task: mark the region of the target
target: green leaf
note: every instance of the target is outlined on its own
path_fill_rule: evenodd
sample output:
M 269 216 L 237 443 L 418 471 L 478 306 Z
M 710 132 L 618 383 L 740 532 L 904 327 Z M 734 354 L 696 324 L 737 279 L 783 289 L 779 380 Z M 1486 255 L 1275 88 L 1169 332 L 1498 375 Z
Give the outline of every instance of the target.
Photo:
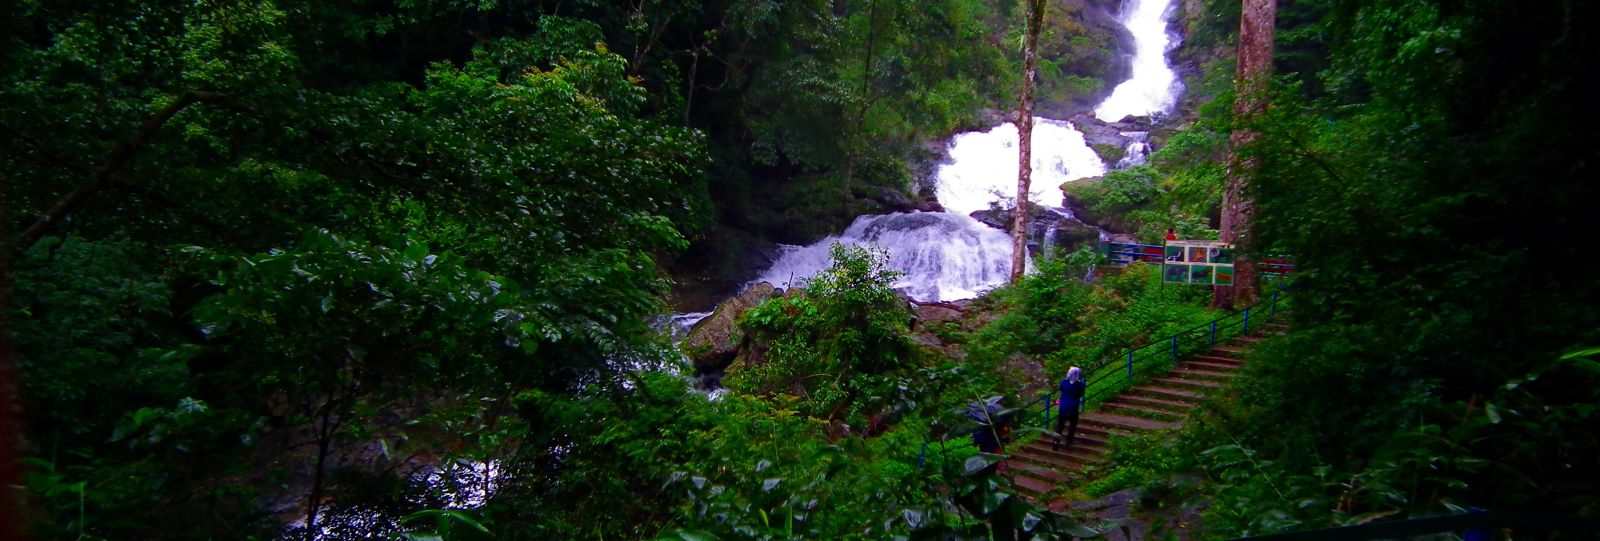
M 1003 457 L 996 455 L 984 453 L 968 458 L 964 463 L 964 474 L 969 476 L 976 475 L 993 465 L 999 462 Z

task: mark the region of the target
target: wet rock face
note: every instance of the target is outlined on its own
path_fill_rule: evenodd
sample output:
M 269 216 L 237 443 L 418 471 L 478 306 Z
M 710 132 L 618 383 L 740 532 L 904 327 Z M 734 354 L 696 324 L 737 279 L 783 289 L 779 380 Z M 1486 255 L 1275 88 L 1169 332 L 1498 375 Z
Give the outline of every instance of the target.
M 728 299 L 717 305 L 713 313 L 695 324 L 679 347 L 689 356 L 698 373 L 707 374 L 721 371 L 734 361 L 739 354 L 743 337 L 736 324 L 738 318 L 746 312 L 766 300 L 780 296 L 782 292 L 769 283 L 763 282 L 750 286 L 737 296 Z
M 1031 252 L 1037 252 L 1053 239 L 1053 245 L 1068 251 L 1074 250 L 1081 246 L 1099 241 L 1100 233 L 1096 228 L 1077 219 L 1072 213 L 1030 204 L 1030 216 L 1027 222 L 1027 235 Z M 981 223 L 1011 233 L 1013 228 L 1015 213 L 1014 208 L 984 210 L 973 212 L 970 216 Z
M 1086 142 L 1092 147 L 1103 145 L 1113 146 L 1120 149 L 1127 148 L 1129 144 L 1139 140 L 1152 129 L 1152 119 L 1148 117 L 1137 117 L 1131 116 L 1112 121 L 1097 118 L 1089 113 L 1081 113 L 1070 118 L 1070 122 L 1083 134 Z
M 1135 51 L 1133 37 L 1117 19 L 1122 0 L 1053 0 L 1046 13 L 1046 30 L 1041 37 L 1039 51 L 1042 66 L 1054 66 L 1055 72 L 1041 68 L 1036 96 L 1035 112 L 1041 116 L 1060 119 L 1091 109 L 1111 93 L 1117 84 L 1131 76 L 1131 61 Z

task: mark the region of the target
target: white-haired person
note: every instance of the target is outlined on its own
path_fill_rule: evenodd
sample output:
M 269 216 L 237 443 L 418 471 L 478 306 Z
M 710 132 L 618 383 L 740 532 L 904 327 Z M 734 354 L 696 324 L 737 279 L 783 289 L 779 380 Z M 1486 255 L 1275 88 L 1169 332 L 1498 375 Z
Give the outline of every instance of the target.
M 1066 433 L 1068 448 L 1074 443 L 1079 421 L 1079 416 L 1086 389 L 1082 370 L 1076 366 L 1072 366 L 1068 371 L 1067 376 L 1059 383 L 1058 416 L 1055 428 L 1057 435 L 1053 440 L 1052 447 L 1053 451 L 1060 448 L 1060 435 L 1065 424 L 1069 427 Z

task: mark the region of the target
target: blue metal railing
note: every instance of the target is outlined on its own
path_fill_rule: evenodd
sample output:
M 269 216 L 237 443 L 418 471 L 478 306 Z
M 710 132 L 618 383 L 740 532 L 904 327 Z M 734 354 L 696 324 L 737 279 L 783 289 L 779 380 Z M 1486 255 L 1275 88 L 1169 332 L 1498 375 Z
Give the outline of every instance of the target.
M 1186 356 L 1212 349 L 1218 344 L 1247 334 L 1276 318 L 1285 291 L 1273 291 L 1270 296 L 1236 313 L 1221 317 L 1174 334 L 1099 360 L 1082 368 L 1087 386 L 1079 411 L 1086 411 L 1134 384 L 1138 378 L 1162 374 Z M 1021 428 L 1034 418 L 1043 418 L 1039 426 L 1048 427 L 1057 392 L 1053 390 L 1043 393 L 1014 411 L 1013 424 Z M 980 426 L 943 434 L 942 441 L 968 436 L 985 427 Z M 918 466 L 924 466 L 929 442 L 925 440 L 919 453 Z
M 1218 344 L 1248 334 L 1276 317 L 1283 293 L 1275 291 L 1268 297 L 1240 311 L 1190 328 L 1171 335 L 1099 360 L 1084 368 L 1087 387 L 1080 409 L 1085 410 L 1129 387 L 1142 376 L 1151 376 L 1164 373 L 1184 357 L 1212 349 Z M 1055 392 L 1048 392 L 1045 397 L 1054 397 Z

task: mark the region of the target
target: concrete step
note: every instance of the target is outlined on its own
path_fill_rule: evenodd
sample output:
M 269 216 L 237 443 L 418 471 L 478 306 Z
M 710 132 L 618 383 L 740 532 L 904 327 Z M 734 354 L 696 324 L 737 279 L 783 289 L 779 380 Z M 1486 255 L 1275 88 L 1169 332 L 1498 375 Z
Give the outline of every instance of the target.
M 1008 465 L 1008 474 L 1018 489 L 1026 495 L 1037 497 L 1042 497 L 1055 489 L 1055 484 L 1047 480 L 1031 477 L 1030 472 L 1016 471 L 1010 470 Z
M 1159 398 L 1129 394 L 1125 394 L 1114 399 L 1142 405 L 1146 407 L 1166 410 L 1176 413 L 1185 414 L 1195 408 L 1197 403 L 1163 399 Z
M 1175 421 L 1183 417 L 1183 413 L 1149 407 L 1130 403 L 1120 397 L 1106 403 L 1104 407 L 1106 412 L 1165 421 Z
M 1212 352 L 1222 354 L 1218 356 L 1237 359 L 1242 359 L 1242 356 L 1248 353 L 1250 349 L 1247 345 L 1223 344 L 1213 346 Z
M 1235 366 L 1242 365 L 1244 361 L 1240 358 L 1212 351 L 1213 352 L 1197 355 L 1191 359 L 1194 360 L 1217 364 L 1225 364 Z
M 1153 430 L 1166 430 L 1176 427 L 1177 423 L 1168 421 L 1159 421 L 1103 412 L 1091 412 L 1082 415 L 1083 419 L 1086 423 L 1106 426 L 1114 430 L 1120 429 L 1132 432 L 1139 432 Z
M 1008 461 L 1008 470 L 1023 475 L 1048 482 L 1053 486 L 1067 481 L 1070 476 L 1051 464 L 1037 462 L 1021 455 L 1014 455 Z
M 1081 446 L 1082 441 L 1080 437 L 1077 442 L 1070 446 L 1063 445 L 1060 449 L 1052 449 L 1051 443 L 1046 439 L 1037 440 L 1019 451 L 1019 453 L 1040 458 L 1040 459 L 1062 467 L 1077 469 L 1083 465 L 1101 460 L 1105 452 L 1104 448 L 1094 448 Z
M 1168 372 L 1168 376 L 1186 379 L 1192 379 L 1216 381 L 1220 382 L 1229 380 L 1237 375 L 1231 370 L 1219 370 L 1214 367 L 1201 367 L 1185 363 L 1181 363 L 1178 367 Z
M 1074 447 L 1091 451 L 1097 454 L 1102 453 L 1107 446 L 1107 434 L 1102 431 L 1092 431 L 1085 427 L 1080 416 L 1080 423 L 1078 431 L 1075 437 L 1075 442 Z M 1050 436 L 1044 436 L 1035 441 L 1044 441 L 1046 446 L 1049 446 Z M 1051 426 L 1046 429 L 1054 430 L 1053 421 Z M 1063 427 L 1063 433 L 1068 430 L 1068 427 Z
M 1139 385 L 1128 390 L 1130 394 L 1164 400 L 1197 404 L 1203 400 L 1204 396 L 1195 390 L 1184 388 L 1174 388 L 1151 385 Z
M 1186 388 L 1193 388 L 1203 393 L 1208 392 L 1213 389 L 1221 388 L 1223 384 L 1213 381 L 1197 379 L 1189 379 L 1174 377 L 1157 377 L 1150 380 L 1152 383 L 1161 385 L 1167 387 L 1172 387 L 1181 389 Z
M 1197 358 L 1182 361 L 1179 365 L 1179 368 L 1189 367 L 1194 368 L 1217 372 L 1230 372 L 1242 365 L 1239 361 L 1216 361 Z

